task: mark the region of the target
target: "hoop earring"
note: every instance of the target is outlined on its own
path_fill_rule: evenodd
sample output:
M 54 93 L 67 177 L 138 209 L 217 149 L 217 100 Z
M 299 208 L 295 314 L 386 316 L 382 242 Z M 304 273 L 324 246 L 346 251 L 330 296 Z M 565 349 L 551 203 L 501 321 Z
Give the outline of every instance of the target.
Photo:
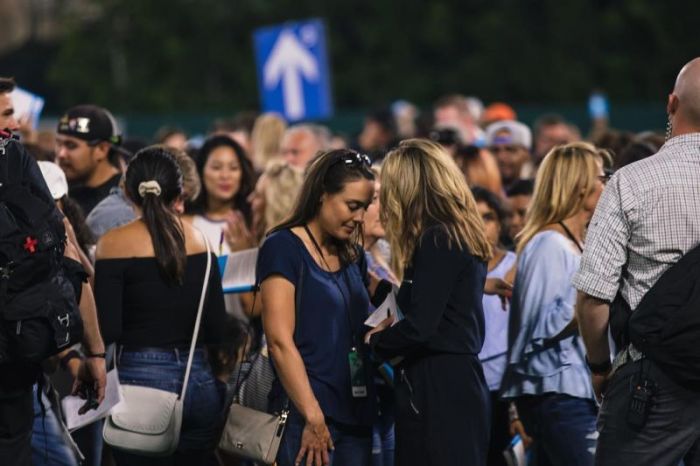
M 667 141 L 672 137 L 672 133 L 673 127 L 671 119 L 671 115 L 669 113 L 666 128 L 665 137 L 665 141 Z

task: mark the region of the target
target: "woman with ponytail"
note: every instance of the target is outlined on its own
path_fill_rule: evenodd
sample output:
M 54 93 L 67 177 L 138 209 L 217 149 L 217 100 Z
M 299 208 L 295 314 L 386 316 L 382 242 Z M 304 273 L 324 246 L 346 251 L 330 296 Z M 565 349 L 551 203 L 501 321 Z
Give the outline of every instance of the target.
M 129 165 L 125 179 L 125 192 L 137 211 L 138 218 L 133 222 L 109 231 L 98 242 L 96 254 L 96 299 L 104 341 L 117 343 L 116 359 L 121 383 L 152 387 L 177 393 L 181 391 L 207 261 L 206 240 L 201 233 L 179 218 L 175 208 L 182 196 L 182 175 L 171 150 L 161 146 L 152 146 L 139 151 Z M 225 311 L 217 261 L 213 260 L 196 348 L 184 406 L 184 414 L 179 447 L 175 454 L 168 458 L 145 458 L 115 449 L 114 454 L 117 465 L 208 464 L 212 463 L 217 432 L 223 409 L 223 400 L 206 357 L 205 345 L 222 343 Z

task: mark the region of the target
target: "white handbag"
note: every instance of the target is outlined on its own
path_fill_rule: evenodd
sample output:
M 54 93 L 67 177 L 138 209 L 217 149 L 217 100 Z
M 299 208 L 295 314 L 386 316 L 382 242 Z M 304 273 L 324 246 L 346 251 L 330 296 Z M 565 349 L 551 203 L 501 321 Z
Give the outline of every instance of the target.
M 112 447 L 134 454 L 146 456 L 168 456 L 174 453 L 179 443 L 184 401 L 196 345 L 211 267 L 211 256 L 209 242 L 205 239 L 207 250 L 207 266 L 196 319 L 181 394 L 148 387 L 133 385 L 121 385 L 123 401 L 116 412 L 107 417 L 104 425 L 103 434 L 104 441 Z

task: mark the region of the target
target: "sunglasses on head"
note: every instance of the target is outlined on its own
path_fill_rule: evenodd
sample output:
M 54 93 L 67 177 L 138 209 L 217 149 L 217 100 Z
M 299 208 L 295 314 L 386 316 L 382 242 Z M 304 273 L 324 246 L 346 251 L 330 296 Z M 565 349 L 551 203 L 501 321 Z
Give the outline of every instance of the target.
M 367 155 L 356 152 L 348 152 L 339 158 L 331 164 L 331 166 L 341 162 L 347 166 L 362 166 L 371 167 L 371 159 Z

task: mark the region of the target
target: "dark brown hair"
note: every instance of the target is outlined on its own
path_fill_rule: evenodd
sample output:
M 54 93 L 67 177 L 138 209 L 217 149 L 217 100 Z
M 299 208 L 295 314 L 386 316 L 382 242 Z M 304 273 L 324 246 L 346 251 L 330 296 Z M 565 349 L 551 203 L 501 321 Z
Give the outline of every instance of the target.
M 351 150 L 340 149 L 321 153 L 314 158 L 309 166 L 297 200 L 289 218 L 279 225 L 272 229 L 270 233 L 281 230 L 305 225 L 319 214 L 321 203 L 322 194 L 336 194 L 343 190 L 348 182 L 364 179 L 373 181 L 375 177 L 369 165 L 361 161 L 360 157 L 365 157 Z M 346 264 L 356 261 L 358 252 L 355 245 L 360 243 L 363 234 L 361 224 L 352 239 L 346 240 L 331 239 L 332 244 L 336 250 L 342 263 Z M 357 158 L 358 163 L 344 163 L 345 159 L 353 161 Z
M 150 235 L 159 269 L 168 282 L 182 284 L 186 262 L 186 253 L 184 232 L 178 217 L 172 208 L 173 203 L 182 193 L 182 175 L 174 156 L 169 149 L 162 145 L 147 147 L 138 152 L 130 162 L 126 171 L 125 184 L 127 195 L 143 212 L 143 218 Z M 153 192 L 140 194 L 138 189 L 142 182 L 156 181 L 161 189 L 159 194 Z
M 12 92 L 15 89 L 16 85 L 14 78 L 12 78 L 0 77 L 0 94 Z
M 231 201 L 231 208 L 238 210 L 242 213 L 249 227 L 252 221 L 252 213 L 248 198 L 255 186 L 255 174 L 252 164 L 245 154 L 244 149 L 235 141 L 229 137 L 224 135 L 216 135 L 207 138 L 199 151 L 196 160 L 197 171 L 201 181 L 201 192 L 197 199 L 193 200 L 188 207 L 188 211 L 194 214 L 206 215 L 208 207 L 208 200 L 209 196 L 204 181 L 204 168 L 212 152 L 219 147 L 228 147 L 233 151 L 238 161 L 241 168 L 241 179 L 239 189 Z

